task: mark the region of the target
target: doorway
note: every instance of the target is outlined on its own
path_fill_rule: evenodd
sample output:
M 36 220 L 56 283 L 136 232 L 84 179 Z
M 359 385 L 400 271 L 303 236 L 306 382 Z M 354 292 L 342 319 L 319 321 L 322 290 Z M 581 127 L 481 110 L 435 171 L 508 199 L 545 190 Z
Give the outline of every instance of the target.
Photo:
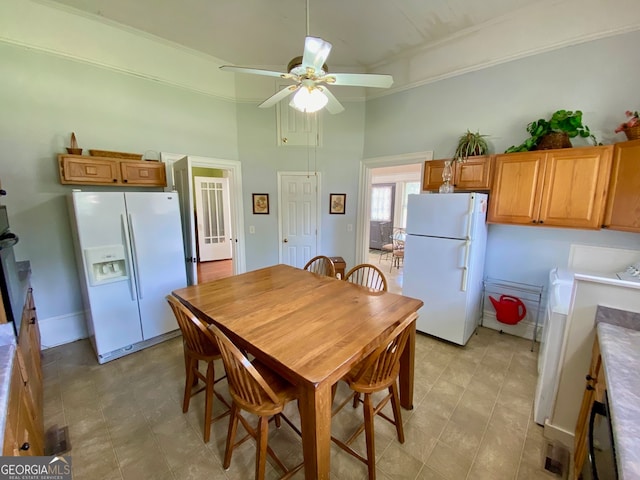
M 161 152 L 161 159 L 166 165 L 168 182 L 167 190 L 177 190 L 180 197 L 187 276 L 189 285 L 193 285 L 201 282 L 246 272 L 244 237 L 244 231 L 240 226 L 244 225 L 242 190 L 242 178 L 241 165 L 239 161 L 176 154 Z M 228 185 L 228 199 L 227 203 L 229 220 L 229 224 L 225 231 L 225 235 L 231 248 L 231 260 L 224 260 L 225 266 L 218 262 L 199 262 L 199 252 L 197 244 L 198 231 L 197 227 L 198 219 L 202 217 L 197 215 L 195 204 L 194 176 L 203 176 L 193 174 L 202 173 L 203 169 L 215 169 L 219 171 L 219 178 L 225 178 Z
M 371 236 L 371 229 L 370 225 L 371 215 L 372 190 L 374 183 L 399 183 L 398 171 L 386 170 L 390 167 L 405 167 L 413 172 L 411 179 L 420 182 L 422 178 L 422 169 L 424 162 L 433 159 L 433 151 L 425 151 L 415 153 L 365 159 L 361 162 L 358 205 L 358 219 L 356 238 L 356 263 L 367 263 L 369 259 L 369 244 Z M 396 201 L 394 208 L 394 221 L 398 227 L 406 221 L 406 206 Z M 395 196 L 397 199 L 399 194 L 397 190 Z M 402 191 L 402 197 L 406 196 Z
M 384 245 L 390 243 L 391 234 L 394 224 L 394 214 L 396 183 L 385 183 L 383 184 L 372 184 L 371 190 L 370 229 L 370 235 L 369 250 L 381 250 Z

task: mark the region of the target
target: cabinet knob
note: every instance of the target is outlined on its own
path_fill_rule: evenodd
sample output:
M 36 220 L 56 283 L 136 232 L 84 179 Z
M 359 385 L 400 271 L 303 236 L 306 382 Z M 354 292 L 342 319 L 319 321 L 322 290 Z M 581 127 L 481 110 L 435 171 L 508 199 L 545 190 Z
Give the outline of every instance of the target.
M 129 180 L 125 179 L 124 178 L 123 183 L 128 183 L 128 181 Z
M 30 449 L 30 444 L 27 442 L 26 442 L 22 444 L 19 449 L 23 451 L 26 451 Z
M 589 391 L 592 391 L 596 389 L 591 385 L 587 385 L 586 389 Z
M 117 181 L 117 179 L 114 178 L 113 181 L 115 184 Z
M 585 378 L 587 381 L 591 381 L 595 379 L 592 377 L 591 377 L 588 373 Z
M 603 224 L 602 226 L 601 224 L 601 228 L 603 229 L 605 229 L 609 228 L 608 225 Z
M 543 224 L 544 222 L 545 221 L 541 220 L 540 219 L 539 224 Z
M 536 220 L 532 220 L 532 224 L 533 222 L 534 224 L 538 222 Z

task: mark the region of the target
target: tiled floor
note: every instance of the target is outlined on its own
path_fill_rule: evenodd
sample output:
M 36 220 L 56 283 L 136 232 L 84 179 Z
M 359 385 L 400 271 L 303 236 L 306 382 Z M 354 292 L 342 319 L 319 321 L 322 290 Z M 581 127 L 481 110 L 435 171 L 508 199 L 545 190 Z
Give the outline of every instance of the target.
M 403 271 L 403 266 L 401 262 L 399 266 L 392 266 L 392 260 L 389 254 L 381 256 L 379 251 L 370 249 L 367 262 L 379 267 L 386 277 L 388 284 L 388 291 L 394 293 L 402 293 Z
M 229 471 L 221 467 L 228 416 L 214 424 L 210 444 L 202 442 L 203 396 L 193 397 L 190 411 L 184 415 L 181 410 L 184 370 L 181 338 L 175 338 L 164 343 L 99 366 L 88 341 L 84 340 L 44 351 L 45 427 L 68 425 L 74 478 L 78 480 L 151 479 L 212 479 L 245 480 L 253 478 L 255 443 L 247 442 L 235 450 Z M 380 418 L 376 419 L 377 479 L 533 479 L 556 478 L 541 469 L 543 440 L 542 428 L 533 423 L 531 413 L 536 377 L 536 354 L 529 351 L 529 341 L 480 328 L 465 347 L 454 346 L 421 334 L 417 338 L 414 409 L 402 411 L 406 437 L 405 444 L 398 443 L 392 426 Z M 284 423 L 280 430 L 271 429 L 270 444 L 289 466 L 301 462 L 301 446 L 298 438 Z M 332 479 L 366 479 L 366 467 L 333 445 L 331 459 Z M 348 406 L 333 419 L 332 434 L 345 437 L 348 429 L 361 419 L 363 409 Z M 297 422 L 297 408 L 293 401 L 286 412 Z M 279 478 L 276 468 L 267 464 L 268 479 Z M 347 394 L 348 389 L 341 383 L 336 400 Z M 227 385 L 224 380 L 216 387 L 224 391 Z M 357 441 L 364 453 L 361 436 Z M 214 413 L 222 406 L 216 401 Z M 295 478 L 304 478 L 301 471 Z

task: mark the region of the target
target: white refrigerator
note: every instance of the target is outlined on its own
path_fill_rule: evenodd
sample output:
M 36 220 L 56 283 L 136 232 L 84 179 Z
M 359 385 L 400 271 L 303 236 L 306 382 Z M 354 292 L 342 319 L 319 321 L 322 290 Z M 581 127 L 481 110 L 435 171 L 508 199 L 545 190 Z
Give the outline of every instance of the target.
M 481 303 L 487 230 L 486 223 L 487 195 L 479 193 L 450 193 L 446 194 L 431 194 L 409 195 L 408 200 L 404 268 L 403 294 L 423 301 L 424 305 L 418 313 L 417 330 L 460 345 L 465 345 L 478 324 L 481 314 Z
M 187 285 L 185 259 L 178 196 L 176 192 L 89 192 L 73 191 L 69 197 L 69 207 L 87 326 L 99 363 L 103 363 L 160 342 L 178 334 L 178 325 L 164 297 L 173 290 Z

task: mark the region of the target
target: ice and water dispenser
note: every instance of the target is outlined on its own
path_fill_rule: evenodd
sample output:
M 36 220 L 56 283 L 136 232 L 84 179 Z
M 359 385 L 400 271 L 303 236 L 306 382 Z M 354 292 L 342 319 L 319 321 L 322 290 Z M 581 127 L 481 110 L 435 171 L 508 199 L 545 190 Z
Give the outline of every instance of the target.
M 85 260 L 91 286 L 97 286 L 113 282 L 129 280 L 125 258 L 125 250 L 123 245 L 112 245 L 107 246 L 88 248 L 84 250 Z

